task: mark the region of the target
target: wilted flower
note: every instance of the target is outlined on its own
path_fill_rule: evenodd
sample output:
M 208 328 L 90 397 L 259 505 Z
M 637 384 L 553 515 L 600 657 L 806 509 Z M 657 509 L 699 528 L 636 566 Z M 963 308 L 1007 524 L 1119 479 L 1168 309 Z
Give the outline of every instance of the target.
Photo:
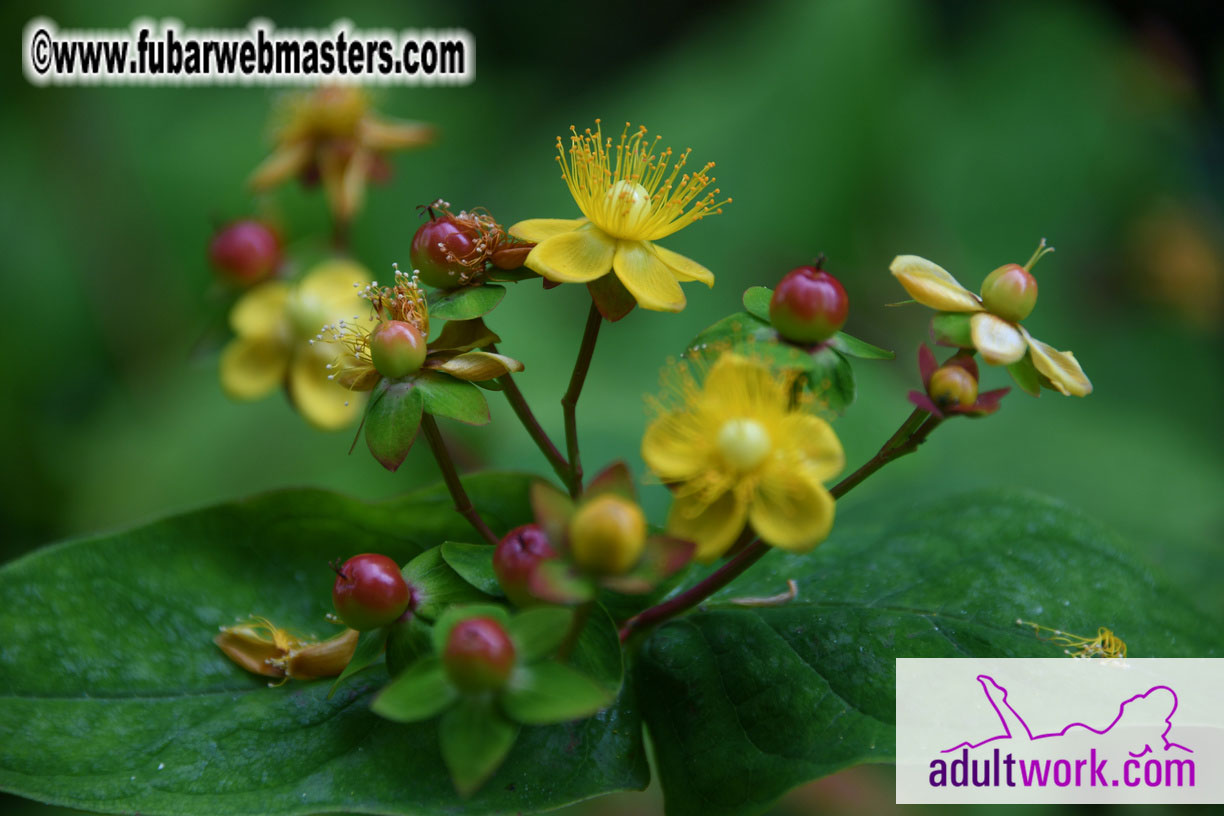
M 327 430 L 342 428 L 354 419 L 361 408 L 361 399 L 355 400 L 349 391 L 330 380 L 328 368 L 344 351 L 330 342 L 315 342 L 324 325 L 343 319 L 356 326 L 369 305 L 360 299 L 358 287 L 370 280 L 368 270 L 353 261 L 332 258 L 314 267 L 296 284 L 275 280 L 257 285 L 240 298 L 230 311 L 229 322 L 236 336 L 221 353 L 220 376 L 223 389 L 232 399 L 257 400 L 283 384 L 295 409 L 314 426 Z
M 302 637 L 277 626 L 264 617 L 254 617 L 233 626 L 223 626 L 214 641 L 227 657 L 248 672 L 275 678 L 308 680 L 323 677 L 339 676 L 355 652 L 359 633 L 349 628 L 329 639 L 317 641 Z
M 589 283 L 612 271 L 637 302 L 646 309 L 676 312 L 684 308 L 686 300 L 678 282 L 696 280 L 713 287 L 714 275 L 702 265 L 654 243 L 707 216 L 721 211 L 721 206 L 732 199 L 717 200 L 719 189 L 704 192 L 715 179 L 708 175 L 712 162 L 695 171 L 682 173 L 690 152 L 687 148 L 673 164 L 671 148 L 656 152 L 659 139 L 647 140 L 644 126 L 631 133 L 628 122 L 614 151 L 611 138 L 605 140 L 597 119 L 594 133 L 588 128 L 582 136 L 572 127 L 568 155 L 560 138 L 556 141 L 564 180 L 584 217 L 577 219 L 535 219 L 523 221 L 509 228 L 511 235 L 538 244 L 526 258 L 526 266 L 549 280 L 560 283 Z
M 652 404 L 658 416 L 645 431 L 641 452 L 649 468 L 675 492 L 667 530 L 672 535 L 697 542 L 697 558 L 708 561 L 724 553 L 736 540 L 747 522 L 764 542 L 783 549 L 805 552 L 818 544 L 831 532 L 836 502 L 822 483 L 838 474 L 844 466 L 844 451 L 830 424 L 806 411 L 809 397 L 795 387 L 795 372 L 773 373 L 767 364 L 733 353 L 723 353 L 700 384 L 688 366 L 677 366 L 662 398 Z

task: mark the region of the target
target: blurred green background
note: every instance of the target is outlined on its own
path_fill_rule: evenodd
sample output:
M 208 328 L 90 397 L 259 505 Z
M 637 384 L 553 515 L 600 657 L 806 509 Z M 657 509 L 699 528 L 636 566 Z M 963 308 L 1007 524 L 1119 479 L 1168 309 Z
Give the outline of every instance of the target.
M 1216 627 L 1224 613 L 1219 583 L 1224 522 L 1222 441 L 1224 288 L 1224 129 L 1221 124 L 1224 51 L 1217 3 L 1203 2 L 660 2 L 638 11 L 603 15 L 561 4 L 494 4 L 266 3 L 257 12 L 283 27 L 322 27 L 344 16 L 361 28 L 465 27 L 476 38 L 476 83 L 463 88 L 384 88 L 376 98 L 384 114 L 436 122 L 442 137 L 432 149 L 396 155 L 391 182 L 373 189 L 354 235 L 355 254 L 379 276 L 406 259 L 420 204 L 442 196 L 458 207 L 485 206 L 502 221 L 578 215 L 553 161 L 555 136 L 597 118 L 646 124 L 669 144 L 717 162 L 718 184 L 735 203 L 666 242 L 716 272 L 716 288 L 688 285 L 689 307 L 679 316 L 638 311 L 605 329 L 579 409 L 587 470 L 622 456 L 641 474 L 638 445 L 645 418 L 640 395 L 655 388 L 660 366 L 702 328 L 737 307 L 744 287 L 767 284 L 822 251 L 851 296 L 850 332 L 898 351 L 897 362 L 858 364 L 859 400 L 836 425 L 852 464 L 867 458 L 904 417 L 929 313 L 920 307 L 884 308 L 905 295 L 886 269 L 894 254 L 919 253 L 945 266 L 971 289 L 996 265 L 1024 261 L 1043 235 L 1059 250 L 1038 267 L 1042 298 L 1028 325 L 1039 339 L 1074 351 L 1097 388 L 1086 400 L 1013 394 L 989 421 L 955 423 L 843 502 L 843 513 L 984 485 L 1015 485 L 1061 497 L 1120 530 L 1141 558 L 1181 583 Z M 213 223 L 254 211 L 243 181 L 268 148 L 266 119 L 276 91 L 256 88 L 33 88 L 11 69 L 5 79 L 0 140 L 6 160 L 0 203 L 4 272 L 6 386 L 0 399 L 2 560 L 58 538 L 140 523 L 149 517 L 282 486 L 319 485 L 369 497 L 386 496 L 436 479 L 424 445 L 392 476 L 361 449 L 347 456 L 351 435 L 310 431 L 279 394 L 252 405 L 228 402 L 217 384 L 214 330 L 226 306 L 204 258 Z M 549 430 L 560 435 L 558 406 L 587 309 L 582 286 L 545 291 L 533 282 L 518 285 L 490 320 L 507 351 L 527 363 L 521 386 Z M 174 16 L 194 28 L 241 28 L 257 11 L 238 2 L 80 2 L 5 5 L 10 42 L 29 18 L 46 14 L 64 28 L 121 28 L 140 16 Z M 547 469 L 498 396 L 490 395 L 496 422 L 484 429 L 447 425 L 465 468 Z M 292 240 L 310 241 L 328 230 L 322 197 L 293 187 L 275 198 Z M 783 807 L 838 809 L 840 785 L 880 795 L 871 770 L 828 781 Z M 644 492 L 656 521 L 666 508 L 662 488 Z M 987 385 L 1005 385 L 1003 371 L 989 370 Z

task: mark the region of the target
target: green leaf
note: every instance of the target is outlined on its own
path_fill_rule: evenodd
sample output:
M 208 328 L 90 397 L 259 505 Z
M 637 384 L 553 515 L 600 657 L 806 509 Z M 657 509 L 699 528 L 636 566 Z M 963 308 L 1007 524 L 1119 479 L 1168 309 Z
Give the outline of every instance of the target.
M 529 663 L 552 655 L 564 640 L 574 618 L 573 610 L 561 607 L 544 606 L 524 611 L 514 616 L 510 621 L 509 632 L 515 643 L 518 661 Z
M 364 433 L 369 450 L 384 467 L 394 472 L 404 461 L 415 439 L 420 422 L 424 403 L 423 396 L 414 379 L 392 380 L 383 378 L 375 388 L 368 405 L 364 421 Z
M 759 813 L 788 788 L 860 762 L 891 762 L 894 748 L 895 657 L 1061 657 L 1062 650 L 1015 623 L 1018 617 L 1075 633 L 1093 634 L 1104 625 L 1128 642 L 1130 656 L 1207 657 L 1224 654 L 1224 636 L 1218 622 L 1206 621 L 1177 588 L 1159 580 L 1125 555 L 1127 549 L 1102 527 L 1053 500 L 993 490 L 901 512 L 888 512 L 877 507 L 840 519 L 830 539 L 807 556 L 772 553 L 696 613 L 665 625 L 648 637 L 636 663 L 635 680 L 651 735 L 668 813 L 675 816 Z M 787 578 L 798 582 L 798 597 L 784 606 L 757 608 L 730 607 L 730 597 L 771 595 L 785 590 Z
M 358 672 L 328 700 L 332 679 L 288 682 L 276 689 L 230 662 L 210 641 L 218 627 L 255 612 L 304 635 L 332 635 L 329 560 L 359 552 L 381 552 L 403 564 L 428 547 L 471 534 L 442 485 L 392 500 L 368 503 L 317 490 L 275 492 L 169 518 L 136 529 L 48 547 L 0 567 L 0 773 L 0 790 L 75 809 L 119 813 L 297 816 L 327 812 L 367 812 L 421 816 L 544 811 L 611 791 L 645 788 L 648 778 L 636 705 L 630 695 L 595 718 L 563 726 L 524 729 L 513 752 L 488 784 L 465 803 L 456 796 L 440 753 L 437 721 L 402 726 L 372 714 L 369 702 L 385 681 L 381 671 Z M 463 479 L 489 525 L 501 531 L 530 521 L 526 475 L 486 475 Z
M 940 345 L 963 348 L 974 348 L 971 331 L 971 314 L 965 313 L 940 313 L 931 318 L 931 331 L 932 339 Z
M 456 573 L 473 586 L 482 592 L 495 597 L 503 597 L 504 593 L 499 583 L 493 568 L 493 556 L 495 548 L 485 544 L 472 544 L 448 541 L 441 546 L 441 555 Z
M 437 338 L 429 343 L 429 350 L 434 351 L 454 350 L 459 351 L 467 351 L 501 342 L 500 337 L 493 332 L 479 318 L 470 320 L 452 320 L 444 324 Z
M 462 797 L 467 797 L 483 785 L 504 761 L 519 733 L 519 726 L 509 721 L 485 698 L 464 698 L 443 716 L 440 727 L 441 749 L 456 789 Z
M 764 286 L 756 286 L 748 289 L 743 293 L 742 302 L 744 307 L 747 312 L 767 323 L 771 323 L 770 312 L 770 304 L 774 290 Z
M 1021 389 L 1035 397 L 1040 396 L 1041 386 L 1041 376 L 1035 367 L 1030 354 L 1026 353 L 1020 360 L 1006 367 L 1012 378 Z
M 724 318 L 702 331 L 688 346 L 688 354 L 700 353 L 710 349 L 718 349 L 749 342 L 776 342 L 778 338 L 777 332 L 767 323 L 747 312 L 739 312 Z
M 621 647 L 617 626 L 607 611 L 601 605 L 594 605 L 591 610 L 577 643 L 568 660 L 569 664 L 593 680 L 614 697 L 622 687 L 624 674 L 623 651 Z
M 445 562 L 439 546 L 424 552 L 405 565 L 402 571 L 403 577 L 412 589 L 416 614 L 430 620 L 436 619 L 447 606 L 454 604 L 470 604 L 489 600 L 488 596 L 467 582 Z
M 616 696 L 576 669 L 554 660 L 547 660 L 516 669 L 507 688 L 503 692 L 500 699 L 501 705 L 511 719 L 521 723 L 539 725 L 564 722 L 591 716 L 611 703 Z
M 388 626 L 389 633 L 386 644 L 386 666 L 391 676 L 397 676 L 411 666 L 420 658 L 432 653 L 432 645 L 431 626 L 418 616 L 412 615 L 406 620 L 400 620 Z
M 382 627 L 377 629 L 361 632 L 353 656 L 342 672 L 333 684 L 328 694 L 329 699 L 347 678 L 377 661 L 382 655 L 385 644 L 390 633 L 390 627 Z
M 810 364 L 805 385 L 815 397 L 819 408 L 839 414 L 843 413 L 854 402 L 856 395 L 856 385 L 852 367 L 847 359 L 833 348 L 825 347 L 809 355 Z
M 429 315 L 431 319 L 453 321 L 468 320 L 483 316 L 495 308 L 505 296 L 506 291 L 505 287 L 497 284 L 478 284 L 457 289 L 439 292 L 436 300 L 432 300 L 429 305 Z
M 415 377 L 417 389 L 423 397 L 424 410 L 436 416 L 446 417 L 474 425 L 483 425 L 491 421 L 487 402 L 481 391 L 472 384 L 443 373 L 428 371 L 421 371 Z
M 459 693 L 447 677 L 439 658 L 432 656 L 419 660 L 406 671 L 397 676 L 374 698 L 371 708 L 375 713 L 387 719 L 404 723 L 416 722 L 434 717 L 449 707 L 458 699 Z
M 854 337 L 842 331 L 837 331 L 829 341 L 829 344 L 842 353 L 861 359 L 895 359 L 895 352 L 878 347 Z

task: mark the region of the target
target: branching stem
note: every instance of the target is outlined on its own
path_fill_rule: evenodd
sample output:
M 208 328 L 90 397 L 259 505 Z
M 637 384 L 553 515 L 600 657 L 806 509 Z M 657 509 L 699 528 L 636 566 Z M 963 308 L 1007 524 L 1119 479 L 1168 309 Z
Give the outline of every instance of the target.
M 454 503 L 456 511 L 463 515 L 475 530 L 490 544 L 494 545 L 498 544 L 498 539 L 481 517 L 475 508 L 461 481 L 445 442 L 432 415 L 424 412 L 421 421 L 421 430 L 427 441 L 442 474 L 445 483 Z

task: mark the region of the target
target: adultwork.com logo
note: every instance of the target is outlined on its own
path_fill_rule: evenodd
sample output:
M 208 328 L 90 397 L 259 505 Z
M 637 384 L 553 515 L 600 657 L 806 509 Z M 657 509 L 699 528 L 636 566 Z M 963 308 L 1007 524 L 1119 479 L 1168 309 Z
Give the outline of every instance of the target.
M 1101 728 L 1082 722 L 1072 722 L 1055 732 L 1036 734 L 1009 700 L 1008 690 L 987 674 L 975 677 L 998 719 L 1003 732 L 975 742 L 965 741 L 945 749 L 930 764 L 929 784 L 933 787 L 1067 787 L 1124 786 L 1128 787 L 1195 786 L 1194 750 L 1170 739 L 1178 706 L 1177 694 L 1170 686 L 1158 685 L 1121 701 L 1116 716 Z M 1035 758 L 1034 745 L 1040 742 L 1043 755 L 1052 750 L 1064 756 Z
M 897 803 L 1086 803 L 1090 802 L 1177 803 L 1224 803 L 1224 659 L 1138 659 L 1078 660 L 1064 659 L 898 659 L 897 664 Z

